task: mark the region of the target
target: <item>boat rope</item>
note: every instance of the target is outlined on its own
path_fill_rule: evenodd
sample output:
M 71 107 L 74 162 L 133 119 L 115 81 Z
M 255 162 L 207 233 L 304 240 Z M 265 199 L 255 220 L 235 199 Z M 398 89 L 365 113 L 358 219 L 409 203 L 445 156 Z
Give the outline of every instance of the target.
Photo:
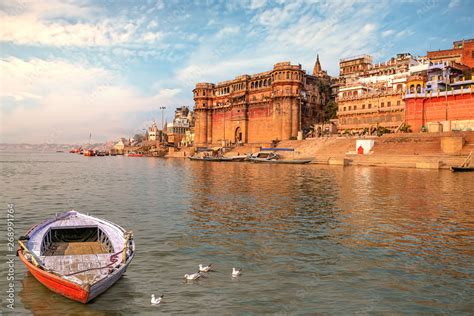
M 71 276 L 77 274 L 86 272 L 94 270 L 99 270 L 111 267 L 113 265 L 118 262 L 118 255 L 122 253 L 127 247 L 124 247 L 123 249 L 115 253 L 114 253 L 110 256 L 110 260 L 111 262 L 107 265 L 101 267 L 91 268 L 86 269 L 79 271 L 63 275 L 66 276 Z

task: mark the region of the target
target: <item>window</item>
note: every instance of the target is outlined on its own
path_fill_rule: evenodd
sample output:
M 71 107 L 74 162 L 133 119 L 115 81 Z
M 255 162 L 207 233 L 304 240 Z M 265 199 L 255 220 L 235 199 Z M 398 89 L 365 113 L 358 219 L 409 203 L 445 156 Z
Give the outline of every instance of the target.
M 343 111 L 346 111 L 346 107 L 345 106 Z
M 383 103 L 382 101 L 380 106 L 383 108 L 384 106 L 384 101 Z
M 368 104 L 368 109 L 371 109 L 371 104 Z
M 390 107 L 391 106 L 391 102 L 389 102 L 391 101 L 387 102 L 387 107 Z
M 357 106 L 354 106 L 354 110 L 357 110 Z
M 362 109 L 365 109 L 365 104 L 363 104 L 362 107 Z
M 471 58 L 474 58 L 474 50 L 472 51 L 471 52 Z
M 400 100 L 397 100 L 397 106 L 400 106 L 401 103 Z
M 350 111 L 352 107 L 350 105 L 348 108 L 349 112 Z

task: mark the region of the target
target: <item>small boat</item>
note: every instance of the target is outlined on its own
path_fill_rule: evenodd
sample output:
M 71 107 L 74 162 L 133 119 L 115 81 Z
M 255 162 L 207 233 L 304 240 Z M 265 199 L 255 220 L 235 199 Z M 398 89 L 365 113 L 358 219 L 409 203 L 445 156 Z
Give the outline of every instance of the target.
M 96 155 L 95 151 L 91 150 L 84 150 L 83 152 L 83 156 L 92 157 L 92 156 L 96 156 Z
M 453 172 L 473 172 L 474 170 L 474 166 L 470 166 L 473 155 L 473 152 L 471 151 L 461 166 L 453 166 L 449 169 Z
M 313 160 L 311 159 L 281 159 L 281 158 L 278 154 L 271 152 L 259 152 L 252 154 L 249 158 L 250 161 L 257 163 L 263 163 L 284 164 L 305 164 L 309 163 Z
M 140 153 L 130 152 L 132 153 L 128 153 L 127 156 L 130 157 L 142 157 L 145 155 Z
M 465 166 L 467 167 L 459 166 L 454 166 L 449 169 L 453 172 L 474 172 L 474 167 Z
M 189 156 L 190 161 L 191 160 L 198 161 L 212 161 L 216 162 L 231 161 L 230 158 L 222 157 L 218 157 L 206 156 L 202 157 L 196 156 Z
M 241 162 L 246 161 L 250 158 L 249 157 L 248 155 L 235 155 L 237 156 L 233 156 L 227 157 L 231 159 L 231 161 L 236 162 Z
M 29 229 L 25 236 L 20 237 L 18 253 L 20 259 L 35 278 L 50 290 L 73 300 L 83 303 L 89 302 L 104 292 L 116 282 L 125 272 L 134 256 L 135 246 L 132 232 L 127 232 L 121 227 L 106 220 L 80 213 L 73 210 L 60 214 L 53 218 L 45 220 Z

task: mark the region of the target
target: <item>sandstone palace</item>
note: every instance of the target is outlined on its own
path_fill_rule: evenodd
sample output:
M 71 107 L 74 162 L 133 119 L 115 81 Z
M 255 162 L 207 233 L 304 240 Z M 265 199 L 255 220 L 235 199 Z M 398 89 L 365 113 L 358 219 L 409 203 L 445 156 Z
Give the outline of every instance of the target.
M 195 104 L 195 145 L 201 146 L 243 143 L 267 143 L 277 140 L 283 140 L 296 139 L 316 123 L 322 122 L 324 118 L 324 108 L 330 97 L 330 79 L 326 72 L 322 71 L 318 56 L 311 76 L 299 65 L 293 65 L 289 62 L 283 62 L 275 64 L 272 70 L 252 75 L 241 75 L 232 80 L 216 83 L 198 83 L 193 91 Z

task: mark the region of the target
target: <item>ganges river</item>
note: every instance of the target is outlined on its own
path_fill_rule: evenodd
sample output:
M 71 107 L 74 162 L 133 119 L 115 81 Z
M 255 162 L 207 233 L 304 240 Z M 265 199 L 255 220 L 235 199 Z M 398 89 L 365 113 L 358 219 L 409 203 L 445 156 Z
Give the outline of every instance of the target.
M 178 159 L 115 157 L 87 157 L 66 153 L 23 153 L 2 152 L 0 156 L 2 181 L 1 198 L 2 204 L 1 237 L 2 277 L 0 281 L 3 311 L 8 311 L 5 300 L 9 286 L 7 280 L 6 214 L 8 203 L 14 203 L 15 238 L 25 233 L 30 226 L 58 213 L 73 209 L 110 220 L 135 233 L 136 255 L 125 276 L 106 292 L 87 305 L 74 302 L 51 292 L 39 283 L 15 256 L 15 294 L 14 313 L 21 314 L 129 315 L 134 314 L 272 314 L 471 314 L 474 308 L 474 174 L 454 174 L 449 171 L 370 167 L 350 167 L 311 165 L 277 165 L 203 162 Z M 217 271 L 196 282 L 183 283 L 183 274 L 197 271 L 198 263 L 212 263 Z M 161 305 L 150 306 L 151 293 L 165 296 Z M 231 267 L 242 267 L 243 275 L 237 280 L 231 278 Z

